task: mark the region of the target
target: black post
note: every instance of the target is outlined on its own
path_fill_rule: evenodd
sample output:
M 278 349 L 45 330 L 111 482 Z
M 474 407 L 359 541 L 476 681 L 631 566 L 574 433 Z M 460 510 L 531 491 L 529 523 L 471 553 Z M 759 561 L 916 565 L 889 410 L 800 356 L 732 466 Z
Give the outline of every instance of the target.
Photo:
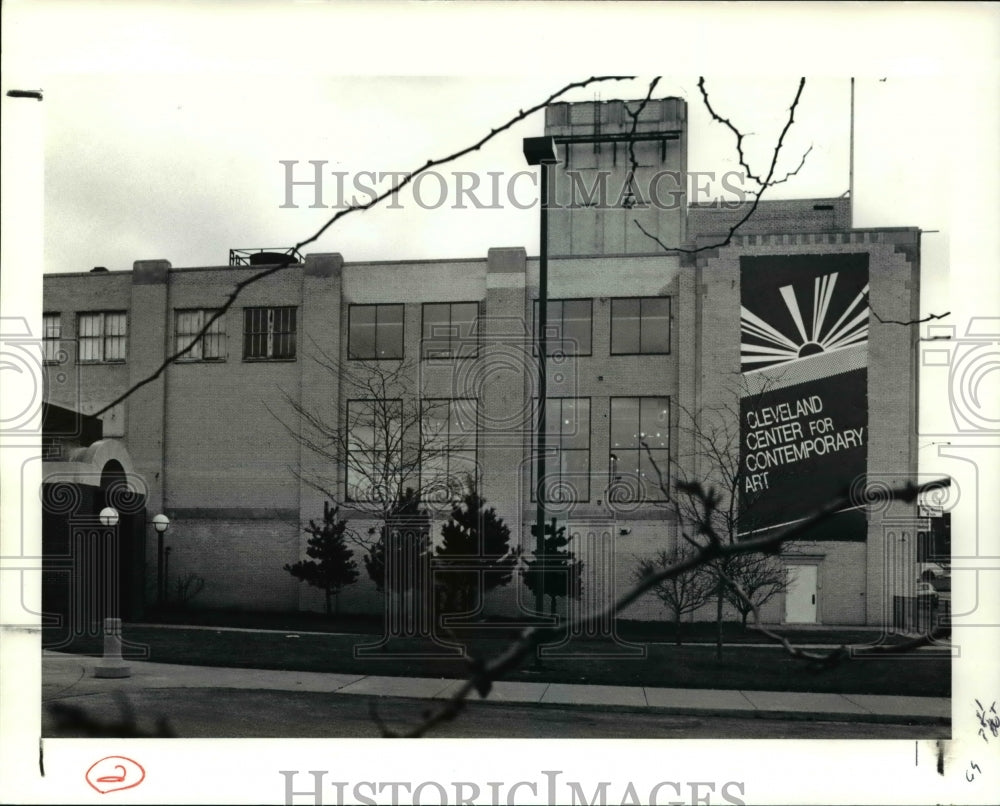
M 164 564 L 163 562 L 164 570 L 164 602 L 166 602 L 168 598 L 168 586 L 167 582 L 169 579 L 169 557 L 171 549 L 169 546 L 164 551 Z
M 536 500 L 537 504 L 536 519 L 536 558 L 543 563 L 545 514 L 544 497 L 545 456 L 546 444 L 546 405 L 547 385 L 546 370 L 547 286 L 548 282 L 547 249 L 547 217 L 548 195 L 547 164 L 543 162 L 540 165 L 541 183 L 539 280 L 538 319 L 538 382 L 537 471 Z M 540 614 L 544 612 L 544 564 L 536 589 L 536 611 Z
M 546 374 L 547 343 L 546 336 L 547 320 L 548 270 L 547 237 L 548 190 L 548 165 L 558 162 L 555 139 L 551 137 L 524 138 L 523 145 L 524 154 L 528 165 L 540 165 L 541 181 L 539 274 L 538 313 L 536 318 L 538 363 L 538 413 L 536 443 L 536 484 L 535 488 L 536 504 L 536 555 L 540 570 L 536 589 L 535 604 L 539 619 L 544 619 L 544 538 L 545 516 L 544 495 L 545 487 L 546 411 L 547 381 Z M 541 667 L 540 657 L 536 650 L 535 657 L 535 668 Z
M 157 606 L 162 606 L 164 599 L 164 537 L 163 532 L 157 529 Z

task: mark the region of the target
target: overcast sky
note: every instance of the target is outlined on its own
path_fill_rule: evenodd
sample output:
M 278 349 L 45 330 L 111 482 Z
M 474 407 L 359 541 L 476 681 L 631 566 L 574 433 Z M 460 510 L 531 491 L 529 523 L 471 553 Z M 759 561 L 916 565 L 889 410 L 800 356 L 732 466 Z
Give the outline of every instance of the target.
M 333 171 L 346 172 L 344 197 L 368 198 L 351 190 L 360 171 L 406 171 L 472 143 L 524 107 L 536 104 L 568 81 L 587 76 L 581 72 L 544 78 L 219 75 L 62 74 L 45 78 L 45 269 L 50 272 L 87 270 L 95 265 L 127 270 L 135 259 L 168 258 L 174 266 L 225 264 L 230 247 L 289 246 L 313 233 L 331 212 L 310 208 L 315 196 L 309 187 L 294 190 L 295 209 L 284 208 L 286 169 L 281 161 L 292 161 L 296 181 L 314 177 L 310 160 L 325 160 L 323 203 L 336 205 L 338 194 Z M 507 182 L 524 167 L 521 138 L 542 132 L 541 111 L 475 153 L 444 169 L 444 205 L 437 180 L 421 182 L 418 198 L 404 190 L 398 207 L 349 216 L 308 249 L 341 252 L 350 260 L 483 256 L 490 246 L 522 245 L 536 252 L 538 215 L 507 202 Z M 856 190 L 859 226 L 910 225 L 944 230 L 941 201 L 933 192 L 947 169 L 938 161 L 931 171 L 905 175 L 914 159 L 929 152 L 938 133 L 927 122 L 921 98 L 943 95 L 945 87 L 905 77 L 858 80 L 856 88 Z M 783 171 L 794 169 L 806 148 L 813 147 L 800 174 L 773 192 L 775 197 L 841 196 L 849 186 L 850 91 L 848 78 L 809 78 L 782 162 Z M 751 165 L 763 172 L 797 86 L 795 76 L 750 79 L 714 74 L 707 82 L 715 108 L 747 131 Z M 679 96 L 689 101 L 689 170 L 723 172 L 735 168 L 732 134 L 710 120 L 698 94 L 695 76 L 662 78 L 656 97 Z M 500 209 L 452 209 L 458 201 L 454 171 L 469 171 L 483 177 L 478 199 L 490 203 L 488 172 L 500 172 Z M 642 98 L 649 76 L 637 80 L 595 85 L 568 95 L 571 100 Z M 884 204 L 885 183 L 905 181 L 906 190 L 893 205 Z M 515 183 L 518 201 L 532 200 L 530 184 Z M 709 199 L 722 191 L 709 185 Z

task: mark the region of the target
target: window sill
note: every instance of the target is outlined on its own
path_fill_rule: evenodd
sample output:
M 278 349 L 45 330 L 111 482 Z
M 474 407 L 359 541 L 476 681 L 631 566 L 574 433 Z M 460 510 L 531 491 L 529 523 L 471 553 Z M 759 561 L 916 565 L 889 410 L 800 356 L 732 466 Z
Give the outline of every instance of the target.
M 440 363 L 459 361 L 476 360 L 480 357 L 478 353 L 470 355 L 423 355 L 420 360 L 427 362 L 442 362 Z
M 546 352 L 546 358 L 552 358 L 556 357 L 565 358 L 592 357 L 595 354 L 591 351 L 586 353 L 569 353 L 560 351 L 548 350 Z M 532 351 L 532 357 L 538 357 L 538 350 L 536 346 L 533 346 Z

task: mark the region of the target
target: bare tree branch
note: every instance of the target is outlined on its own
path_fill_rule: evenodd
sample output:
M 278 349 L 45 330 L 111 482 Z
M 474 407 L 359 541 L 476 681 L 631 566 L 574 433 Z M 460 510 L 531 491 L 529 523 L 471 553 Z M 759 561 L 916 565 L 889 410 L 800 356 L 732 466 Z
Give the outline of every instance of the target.
M 743 601 L 753 611 L 755 627 L 771 639 L 779 643 L 791 657 L 815 662 L 823 666 L 832 666 L 841 661 L 848 653 L 847 647 L 842 645 L 827 653 L 820 653 L 810 652 L 795 646 L 785 637 L 768 629 L 763 623 L 758 605 L 754 602 L 737 581 L 733 579 L 721 568 L 717 566 L 716 573 Z
M 812 145 L 803 153 L 799 166 L 794 170 L 788 173 L 782 179 L 771 179 L 763 180 L 753 172 L 749 165 L 742 147 L 744 137 L 749 136 L 741 132 L 730 120 L 719 115 L 712 106 L 705 85 L 705 78 L 700 77 L 698 85 L 705 107 L 715 121 L 726 126 L 736 136 L 736 146 L 740 165 L 744 169 L 746 177 L 757 183 L 761 188 L 770 187 L 787 181 L 792 177 L 798 174 L 804 165 L 808 155 L 812 150 Z
M 949 311 L 939 314 L 929 314 L 922 318 L 910 320 L 902 320 L 886 319 L 882 318 L 872 306 L 869 299 L 868 304 L 869 311 L 876 319 L 880 324 L 894 324 L 904 326 L 918 325 L 930 321 L 943 319 L 949 316 L 951 312 Z
M 432 169 L 455 161 L 480 149 L 487 143 L 534 113 L 544 108 L 570 91 L 601 82 L 631 80 L 635 76 L 594 76 L 584 80 L 568 83 L 539 103 L 524 109 L 471 145 L 440 158 L 428 160 L 425 164 L 406 174 L 384 192 L 361 204 L 353 204 L 336 212 L 312 235 L 296 244 L 284 260 L 239 282 L 220 307 L 205 322 L 186 347 L 168 356 L 151 374 L 137 382 L 107 405 L 95 412 L 92 416 L 100 416 L 125 400 L 137 390 L 159 378 L 169 365 L 192 350 L 195 344 L 201 342 L 213 324 L 231 308 L 245 288 L 286 268 L 292 263 L 295 253 L 317 240 L 334 224 L 342 218 L 353 213 L 373 208 L 412 182 L 417 176 Z
M 624 104 L 625 111 L 632 120 L 632 125 L 628 137 L 630 168 L 623 187 L 630 187 L 634 179 L 635 172 L 638 168 L 638 164 L 635 152 L 635 141 L 634 137 L 636 133 L 640 116 L 650 101 L 653 93 L 661 77 L 657 76 L 652 79 L 649 85 L 646 96 L 642 99 L 634 112 L 628 104 Z
M 774 179 L 777 164 L 786 136 L 794 121 L 794 116 L 807 80 L 803 76 L 789 110 L 788 118 L 779 136 L 772 154 L 770 165 L 766 176 L 762 180 L 751 171 L 745 160 L 742 148 L 743 136 L 731 122 L 718 116 L 709 104 L 709 110 L 717 121 L 726 125 L 738 135 L 737 146 L 741 163 L 750 178 L 757 182 L 760 186 L 745 214 L 731 227 L 722 241 L 697 247 L 686 248 L 679 245 L 669 246 L 647 230 L 636 218 L 632 220 L 642 233 L 658 244 L 665 251 L 693 254 L 728 246 L 736 233 L 755 213 L 764 193 L 768 188 L 785 180 L 790 176 L 798 172 L 805 160 L 804 155 L 798 168 L 781 180 Z M 699 79 L 699 86 L 708 106 L 708 97 L 704 87 L 704 77 Z
M 742 147 L 745 135 L 727 118 L 723 117 L 716 112 L 711 103 L 705 85 L 705 77 L 700 77 L 697 85 L 702 97 L 704 105 L 714 121 L 725 126 L 732 132 L 736 139 L 735 145 L 739 159 L 739 163 L 744 170 L 746 177 L 755 182 L 761 187 L 765 187 L 765 182 L 752 171 L 747 160 Z
M 779 179 L 774 179 L 769 183 L 769 187 L 774 187 L 775 185 L 782 184 L 798 174 L 804 166 L 807 158 L 813 148 L 812 143 L 803 154 L 799 164 L 795 169 L 785 174 L 785 176 Z

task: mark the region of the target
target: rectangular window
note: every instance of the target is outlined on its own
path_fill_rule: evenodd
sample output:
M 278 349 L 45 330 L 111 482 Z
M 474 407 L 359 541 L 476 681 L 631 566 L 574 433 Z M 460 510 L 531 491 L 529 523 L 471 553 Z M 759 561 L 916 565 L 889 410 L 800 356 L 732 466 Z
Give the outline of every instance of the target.
M 226 359 L 225 313 L 210 324 L 204 336 L 186 353 L 178 361 L 221 361 Z M 182 350 L 190 344 L 216 311 L 212 309 L 198 309 L 194 310 L 175 310 L 175 352 Z
M 59 363 L 61 348 L 61 313 L 44 313 L 43 318 L 43 359 L 46 364 Z
M 668 496 L 660 487 L 660 473 L 664 488 L 669 489 L 669 456 L 670 402 L 668 397 L 611 397 L 610 402 L 610 416 L 609 497 L 619 496 L 611 500 L 631 500 L 664 501 Z
M 562 354 L 566 355 L 591 356 L 592 310 L 592 299 L 551 299 L 547 301 L 546 355 Z M 539 305 L 536 299 L 534 305 L 534 322 L 533 331 L 536 342 L 538 337 Z
M 460 302 L 458 303 L 425 303 L 422 308 L 422 357 L 432 359 L 473 358 L 478 355 L 478 339 L 474 332 L 475 324 L 479 314 L 479 302 Z
M 589 501 L 590 475 L 590 398 L 551 398 L 546 401 L 545 480 L 545 502 L 562 503 L 571 501 L 584 502 Z M 535 448 L 531 460 L 531 499 L 536 501 L 537 479 L 537 440 L 533 439 Z
M 403 358 L 403 338 L 404 304 L 378 304 L 376 305 L 350 305 L 349 310 L 349 324 L 348 357 L 355 360 L 386 360 Z
M 244 308 L 244 343 L 243 356 L 244 360 L 271 360 L 294 359 L 296 352 L 296 307 L 264 307 Z
M 124 362 L 126 358 L 127 320 L 125 311 L 79 313 L 77 334 L 78 342 L 78 363 Z
M 401 484 L 402 472 L 402 401 L 398 399 L 376 399 L 372 400 L 352 400 L 347 402 L 346 419 L 347 452 L 346 457 L 346 496 L 349 501 L 374 502 L 387 500 L 395 496 Z
M 612 298 L 611 303 L 611 355 L 658 354 L 668 354 L 670 350 L 670 297 L 642 297 L 640 298 Z
M 424 399 L 421 405 L 421 433 L 420 450 L 423 454 L 420 467 L 421 477 L 421 488 L 427 501 L 445 503 L 458 501 L 467 492 L 470 483 L 478 482 L 477 459 L 477 401 L 473 399 Z

